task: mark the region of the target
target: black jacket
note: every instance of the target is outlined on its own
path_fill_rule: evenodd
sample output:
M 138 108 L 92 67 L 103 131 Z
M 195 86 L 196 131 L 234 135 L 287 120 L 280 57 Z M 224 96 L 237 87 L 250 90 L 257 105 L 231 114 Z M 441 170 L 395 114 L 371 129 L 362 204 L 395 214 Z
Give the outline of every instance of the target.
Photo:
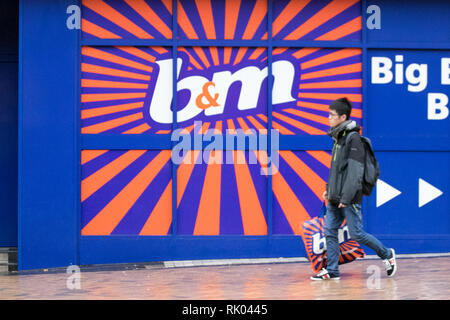
M 335 141 L 333 147 L 330 171 L 327 187 L 328 200 L 334 205 L 341 203 L 348 205 L 355 204 L 361 204 L 362 200 L 362 183 L 364 171 L 364 164 L 365 150 L 359 134 L 360 128 L 354 121 L 347 121 L 342 127 L 337 130 L 332 128 L 329 133 Z M 347 142 L 347 135 L 352 131 L 356 131 L 358 134 L 352 134 Z

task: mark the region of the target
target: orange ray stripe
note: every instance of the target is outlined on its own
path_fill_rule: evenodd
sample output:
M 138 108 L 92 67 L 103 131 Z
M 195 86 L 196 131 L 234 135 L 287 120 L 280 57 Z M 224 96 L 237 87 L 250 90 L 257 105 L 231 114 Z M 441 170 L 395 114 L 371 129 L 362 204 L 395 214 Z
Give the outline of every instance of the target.
M 113 8 L 107 4 L 100 0 L 84 0 L 83 5 L 109 20 L 123 29 L 129 32 L 134 35 L 138 38 L 148 38 L 153 39 L 153 37 L 131 21 Z
M 86 127 L 82 128 L 81 131 L 82 134 L 95 134 L 100 133 L 113 128 L 144 118 L 142 112 L 138 112 L 138 113 L 119 118 L 104 122 Z
M 160 197 L 157 203 L 153 209 L 144 225 L 139 234 L 140 235 L 167 235 L 171 225 L 172 221 L 172 180 L 170 180 L 163 193 Z
M 333 68 L 327 69 L 319 71 L 307 73 L 302 73 L 301 78 L 303 80 L 321 77 L 324 77 L 336 75 L 351 73 L 360 72 L 362 71 L 362 63 L 357 63 L 349 65 Z
M 115 63 L 142 70 L 146 71 L 151 72 L 153 71 L 153 67 L 149 66 L 126 59 L 104 51 L 91 47 L 82 47 L 82 54 L 88 56 Z
M 125 88 L 142 89 L 146 89 L 148 88 L 148 84 L 136 83 L 127 82 L 109 81 L 105 81 L 90 79 L 81 79 L 81 87 L 85 87 L 106 88 Z
M 326 152 L 324 151 L 305 151 L 309 154 L 324 165 L 329 168 L 330 168 L 332 156 Z
M 264 48 L 255 48 L 253 52 L 249 57 L 250 60 L 255 60 L 261 56 L 261 54 L 265 52 L 267 50 Z
M 346 36 L 357 31 L 361 30 L 362 26 L 362 23 L 361 16 L 360 16 L 356 18 L 321 36 L 315 39 L 316 40 L 336 40 Z
M 360 0 L 334 0 L 318 12 L 308 20 L 287 36 L 284 38 L 287 40 L 295 40 L 299 39 L 321 25 L 337 15 L 354 4 Z
M 316 103 L 307 102 L 303 101 L 298 101 L 297 104 L 298 106 L 307 108 L 317 110 L 328 112 L 329 110 L 329 105 L 322 104 Z
M 220 229 L 220 212 L 221 178 L 221 164 L 213 162 L 208 164 L 198 210 L 194 231 L 194 235 L 219 235 Z M 212 150 L 210 153 L 210 157 L 216 158 L 222 156 L 222 151 Z
M 210 64 L 202 48 L 200 47 L 193 47 L 193 49 L 197 54 L 198 55 L 205 66 L 207 68 L 211 67 L 210 66 Z
M 156 47 L 151 47 L 151 49 L 155 51 L 159 54 L 163 54 L 168 52 L 167 49 L 163 48 L 165 47 L 158 46 L 154 46 Z
M 135 10 L 139 14 L 150 24 L 157 30 L 166 38 L 172 38 L 172 31 L 161 19 L 151 8 L 144 0 L 125 0 L 127 4 Z
M 81 165 L 82 165 L 92 160 L 105 153 L 109 151 L 110 150 L 82 150 L 81 153 Z
M 226 0 L 225 3 L 225 22 L 224 39 L 230 39 L 228 40 L 234 39 L 234 35 L 240 8 L 241 0 Z
M 351 116 L 351 117 L 360 118 L 362 118 L 362 110 L 360 109 L 353 109 L 352 107 Z
M 281 54 L 285 52 L 285 51 L 289 49 L 286 47 L 279 47 L 281 48 L 277 48 L 273 49 L 273 50 L 272 54 L 275 55 Z
M 153 63 L 156 61 L 156 58 L 153 56 L 142 50 L 135 47 L 121 46 L 117 46 L 116 48 L 141 58 L 150 62 Z
M 294 134 L 294 133 L 276 122 L 272 120 L 272 124 L 273 128 L 277 130 L 282 134 Z M 263 121 L 267 123 L 268 121 L 267 117 L 266 116 L 262 114 L 258 114 L 258 117 L 262 119 Z
M 167 130 L 160 130 L 155 133 L 157 134 L 167 134 L 171 132 L 171 130 L 169 129 Z
M 227 122 L 228 129 L 230 134 L 235 134 L 237 133 L 235 129 L 234 123 L 232 119 L 228 119 Z
M 114 93 L 98 94 L 82 94 L 81 97 L 81 103 L 90 102 L 102 101 L 115 100 L 129 99 L 138 98 L 144 98 L 146 94 L 145 92 L 141 93 L 118 93 L 112 94 Z
M 308 166 L 291 151 L 281 151 L 280 149 L 279 153 L 281 156 L 288 164 L 297 174 L 318 198 L 321 200 L 326 187 L 326 182 L 318 175 Z
M 309 113 L 294 109 L 290 108 L 289 108 L 282 110 L 284 111 L 298 116 L 304 118 L 320 123 L 325 125 L 329 125 L 329 122 L 328 117 L 325 117 Z
M 199 131 L 200 134 L 206 134 L 207 131 L 210 125 L 210 122 L 207 122 L 203 123 L 203 124 Z
M 171 150 L 163 150 L 143 169 L 138 174 L 129 184 L 125 187 L 99 212 L 82 230 L 82 235 L 109 235 L 134 204 L 149 185 L 158 174 L 167 162 L 170 160 L 171 154 Z
M 297 128 L 310 134 L 315 135 L 325 134 L 327 133 L 323 131 L 303 123 L 299 121 L 295 120 L 283 115 L 276 112 L 273 112 L 273 116 Z
M 185 52 L 189 57 L 189 62 L 194 65 L 197 69 L 203 69 L 203 68 L 193 57 L 187 50 L 187 49 L 183 47 L 179 47 L 179 51 Z
M 146 150 L 130 150 L 92 174 L 88 177 L 81 181 L 81 203 L 88 198 L 118 174 L 146 152 Z
M 178 7 L 177 12 L 178 16 L 178 23 L 183 30 L 186 35 L 187 35 L 188 39 L 198 39 L 198 36 L 195 31 L 180 1 L 176 1 L 178 2 Z
M 321 49 L 319 48 L 303 48 L 293 53 L 293 55 L 294 57 L 298 59 L 299 59 L 315 52 Z
M 350 57 L 358 55 L 361 55 L 362 51 L 358 48 L 348 48 L 333 52 L 315 59 L 310 60 L 301 64 L 301 66 L 303 70 L 309 68 L 320 65 Z
M 221 134 L 222 132 L 222 120 L 218 120 L 220 121 L 217 121 L 215 125 L 215 129 L 214 129 L 216 134 Z
M 211 2 L 210 0 L 195 0 L 199 15 L 203 25 L 203 28 L 205 32 L 207 39 L 216 39 L 216 35 L 213 15 L 212 11 Z
M 241 127 L 244 132 L 245 133 L 250 129 L 242 117 L 238 117 L 237 120 Z
M 244 32 L 243 37 L 244 40 L 251 40 L 267 13 L 267 1 L 265 0 L 257 0 L 253 9 L 252 12 L 251 16 L 247 24 L 247 26 Z
M 303 101 L 298 101 L 297 104 L 298 106 L 306 108 L 318 110 L 328 112 L 329 110 L 329 106 L 327 105 L 316 103 L 307 102 Z M 360 109 L 352 109 L 351 116 L 351 117 L 362 118 L 362 110 Z
M 345 80 L 335 81 L 321 82 L 307 83 L 303 83 L 300 85 L 300 89 L 315 88 L 350 88 L 361 87 L 362 85 L 362 79 L 356 79 L 354 80 Z
M 84 72 L 94 73 L 107 75 L 121 77 L 136 79 L 145 80 L 150 80 L 150 76 L 138 74 L 136 73 L 119 70 L 110 68 L 93 65 L 84 63 L 82 63 L 81 66 L 81 71 Z
M 309 0 L 291 0 L 288 4 L 278 16 L 273 23 L 272 28 L 273 36 L 277 36 L 275 35 L 280 31 L 311 1 Z
M 247 118 L 257 129 L 260 133 L 268 134 L 267 133 L 267 128 L 265 127 L 257 121 L 254 117 L 249 115 Z
M 280 172 L 278 172 L 272 176 L 273 190 L 275 196 L 291 228 L 296 235 L 302 235 L 303 231 L 302 226 L 304 222 L 310 219 L 310 216 L 288 184 Z
M 229 64 L 230 62 L 231 55 L 232 49 L 231 47 L 225 47 L 224 50 L 224 64 Z
M 85 19 L 82 19 L 82 31 L 90 34 L 96 37 L 104 39 L 108 38 L 111 39 L 121 38 L 121 37 L 89 21 Z
M 244 235 L 267 235 L 267 226 L 262 208 L 257 195 L 247 163 L 245 161 L 245 154 L 241 149 L 233 151 L 235 160 L 239 155 L 245 162 L 241 164 L 235 163 L 234 166 L 238 193 L 244 231 Z
M 188 183 L 189 181 L 195 165 L 200 154 L 200 150 L 189 150 L 186 155 L 182 162 L 179 166 L 177 170 L 177 207 L 178 207 L 182 199 Z
M 301 92 L 298 97 L 305 98 L 309 98 L 325 100 L 334 100 L 340 98 L 344 96 L 348 98 L 351 102 L 362 102 L 362 95 L 360 94 L 355 94 L 335 93 L 311 93 Z
M 205 32 L 207 39 L 216 39 L 216 35 L 212 10 L 211 4 L 211 0 L 195 0 L 198 10 Z M 216 47 L 210 47 L 209 50 L 210 50 L 214 65 L 219 65 L 219 59 L 218 52 Z
M 170 12 L 171 15 L 172 13 L 172 2 L 174 1 L 170 0 L 161 0 L 161 2 L 165 5 L 166 9 Z
M 247 47 L 240 47 L 237 54 L 235 59 L 233 65 L 235 65 L 242 61 L 243 58 L 245 54 L 248 49 Z
M 81 119 L 85 119 L 98 116 L 129 110 L 133 109 L 142 108 L 143 104 L 143 102 L 136 102 L 138 103 L 133 103 L 117 105 L 104 107 L 96 108 L 91 109 L 81 110 Z
M 141 134 L 141 133 L 146 131 L 150 129 L 151 128 L 148 124 L 144 123 L 145 124 L 142 124 L 126 131 L 122 133 L 125 134 Z

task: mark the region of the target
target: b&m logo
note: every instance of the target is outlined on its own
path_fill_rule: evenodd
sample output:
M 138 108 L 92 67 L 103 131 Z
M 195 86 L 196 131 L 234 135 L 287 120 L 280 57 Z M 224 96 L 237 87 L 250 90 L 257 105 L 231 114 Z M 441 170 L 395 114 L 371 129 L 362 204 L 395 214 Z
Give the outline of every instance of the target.
M 177 122 L 182 123 L 189 120 L 198 119 L 209 121 L 220 119 L 235 118 L 246 115 L 260 113 L 267 114 L 267 88 L 268 70 L 267 63 L 249 60 L 236 65 L 224 65 L 214 66 L 206 70 L 188 70 L 189 59 L 187 55 L 181 54 L 177 61 L 177 81 L 178 101 Z M 173 63 L 172 59 L 161 59 L 156 61 L 158 68 L 154 89 L 149 102 L 148 110 L 151 121 L 161 124 L 167 124 L 172 123 L 172 69 Z M 299 70 L 299 65 L 292 61 L 284 59 L 274 61 L 272 65 L 273 86 L 272 95 L 272 105 L 277 105 L 287 103 L 292 103 L 296 101 L 296 92 L 293 88 L 298 88 Z

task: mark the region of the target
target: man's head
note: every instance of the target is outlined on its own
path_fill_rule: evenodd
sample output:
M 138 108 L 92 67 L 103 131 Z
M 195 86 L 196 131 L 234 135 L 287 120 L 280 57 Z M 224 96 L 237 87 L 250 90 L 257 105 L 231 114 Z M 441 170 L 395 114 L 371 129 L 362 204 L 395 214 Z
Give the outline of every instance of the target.
M 349 121 L 352 108 L 350 101 L 347 98 L 343 97 L 345 98 L 340 98 L 332 102 L 329 107 L 329 119 L 330 127 L 335 127 L 347 120 Z

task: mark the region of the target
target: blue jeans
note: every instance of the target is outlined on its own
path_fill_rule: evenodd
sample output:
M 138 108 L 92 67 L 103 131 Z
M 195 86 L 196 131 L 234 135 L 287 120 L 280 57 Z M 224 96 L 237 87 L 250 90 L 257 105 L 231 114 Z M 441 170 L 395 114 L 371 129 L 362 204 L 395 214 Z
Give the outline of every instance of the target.
M 338 230 L 344 219 L 346 220 L 350 237 L 357 242 L 370 248 L 375 251 L 378 256 L 382 259 L 389 259 L 392 255 L 391 250 L 387 249 L 380 241 L 370 234 L 366 233 L 362 228 L 361 205 L 357 204 L 353 204 L 343 208 L 328 204 L 325 219 L 325 226 L 324 231 L 326 239 L 327 253 L 327 268 L 328 272 L 337 275 L 339 275 L 338 263 L 340 250 L 338 240 Z

